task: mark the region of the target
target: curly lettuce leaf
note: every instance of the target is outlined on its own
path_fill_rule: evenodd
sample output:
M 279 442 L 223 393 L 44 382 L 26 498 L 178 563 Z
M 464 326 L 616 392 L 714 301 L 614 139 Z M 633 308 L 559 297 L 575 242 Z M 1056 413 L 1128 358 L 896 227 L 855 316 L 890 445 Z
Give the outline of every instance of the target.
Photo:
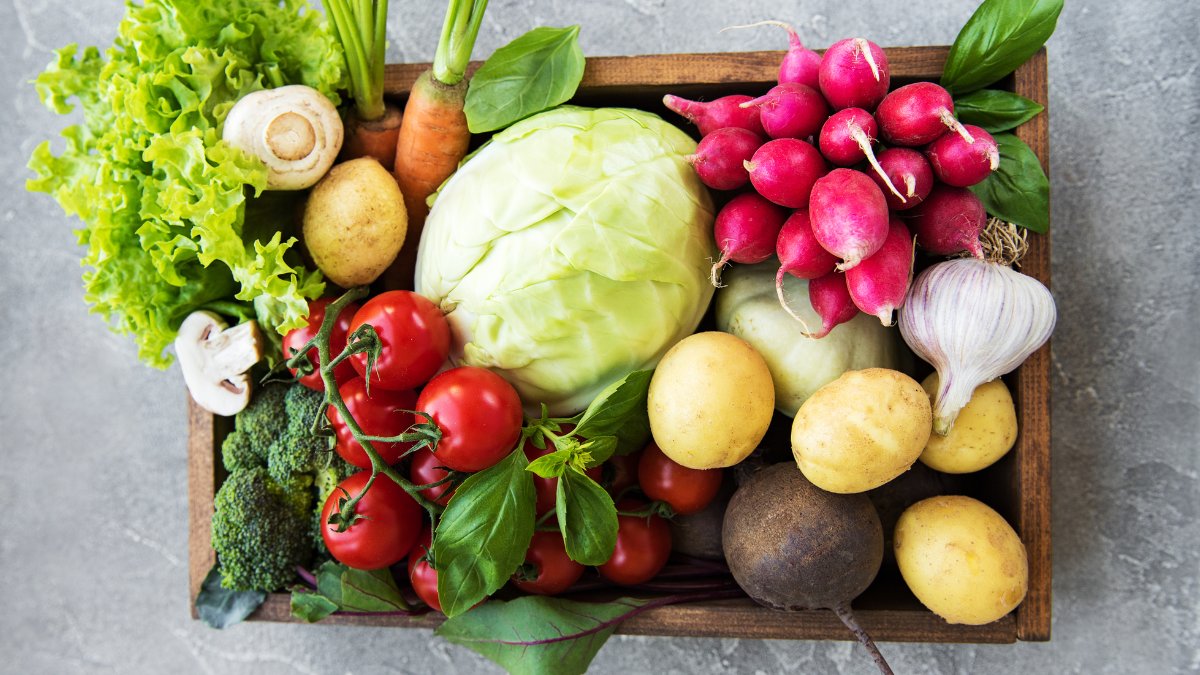
M 303 324 L 308 300 L 324 291 L 320 273 L 304 268 L 295 249 L 294 209 L 264 193 L 267 172 L 260 161 L 220 141 L 221 125 L 238 98 L 263 88 L 298 83 L 316 88 L 337 104 L 347 81 L 342 49 L 323 17 L 304 0 L 227 0 L 217 4 L 180 0 L 147 0 L 143 6 L 130 2 L 113 46 L 104 51 L 67 45 L 34 83 L 45 106 L 63 115 L 81 107 L 83 122 L 63 129 L 63 151 L 56 155 L 47 141 L 36 148 L 28 166 L 38 175 L 26 187 L 53 195 L 67 214 L 84 221 L 76 236 L 87 249 L 83 259 L 85 299 L 117 332 L 134 336 L 142 361 L 164 368 L 172 361 L 166 351 L 184 317 L 200 307 L 256 316 L 265 330 L 282 333 Z

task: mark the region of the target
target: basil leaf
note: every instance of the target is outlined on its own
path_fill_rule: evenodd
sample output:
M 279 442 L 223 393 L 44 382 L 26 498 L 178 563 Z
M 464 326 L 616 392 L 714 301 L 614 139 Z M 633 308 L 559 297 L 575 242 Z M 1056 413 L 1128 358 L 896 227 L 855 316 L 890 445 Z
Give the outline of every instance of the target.
M 984 0 L 961 30 L 952 46 L 943 70 L 941 85 L 953 93 L 966 93 L 986 86 L 1004 77 L 1026 61 L 1041 48 L 1054 31 L 1057 19 L 1063 7 L 1063 0 Z
M 623 455 L 642 449 L 650 436 L 647 403 L 647 393 L 653 370 L 634 371 L 600 393 L 584 413 L 575 431 L 581 438 L 594 438 L 602 436 L 614 436 L 619 441 L 615 453 Z
M 567 554 L 571 559 L 584 565 L 601 565 L 611 558 L 615 547 L 618 525 L 617 513 L 611 497 L 602 487 L 584 473 L 572 468 L 563 472 L 557 487 L 557 515 Z
M 578 42 L 579 25 L 562 28 L 538 27 L 524 34 L 498 50 L 479 68 L 470 81 L 464 108 L 471 133 L 481 133 L 504 128 L 517 121 L 565 102 L 573 96 L 583 76 L 585 59 Z
M 233 591 L 221 586 L 221 573 L 215 564 L 206 577 L 198 594 L 195 603 L 198 616 L 205 624 L 213 628 L 222 629 L 240 623 L 262 605 L 268 594 L 262 591 Z
M 998 168 L 984 181 L 970 188 L 981 200 L 987 211 L 993 215 L 1035 232 L 1045 233 L 1049 226 L 1049 183 L 1037 157 L 1027 145 L 1013 134 L 998 134 L 994 136 L 999 148 L 1000 160 Z
M 461 484 L 443 514 L 435 534 L 432 554 L 438 565 L 438 591 L 443 611 L 449 618 L 462 613 L 500 588 L 523 562 L 534 530 L 536 501 L 532 475 L 525 470 L 528 462 L 522 449 L 518 448 L 506 458 L 489 469 L 473 474 Z
M 403 597 L 390 571 L 386 569 L 366 571 L 346 567 L 341 576 L 341 598 L 339 604 L 342 610 L 357 612 L 376 612 L 405 611 L 411 609 Z
M 556 478 L 561 475 L 564 471 L 570 458 L 573 453 L 570 450 L 553 452 L 536 459 L 526 467 L 526 471 L 530 472 L 547 479 Z
M 303 587 L 298 587 L 291 593 L 291 612 L 294 617 L 309 623 L 316 623 L 338 610 L 338 604 L 318 592 L 314 592 Z
M 613 436 L 599 436 L 588 440 L 583 447 L 584 451 L 590 456 L 590 460 L 586 464 L 586 468 L 590 469 L 599 465 L 610 458 L 618 448 L 619 440 Z
M 468 648 L 495 662 L 513 675 L 580 675 L 586 672 L 590 663 L 620 622 L 648 603 L 644 600 L 623 597 L 608 603 L 579 602 L 531 595 L 506 602 L 493 600 L 471 611 L 448 620 L 436 629 L 435 633 L 451 642 Z
M 1031 100 L 1011 92 L 1001 90 L 981 89 L 954 100 L 955 113 L 961 122 L 978 126 L 993 134 L 1010 130 L 1033 118 L 1044 110 L 1043 106 Z

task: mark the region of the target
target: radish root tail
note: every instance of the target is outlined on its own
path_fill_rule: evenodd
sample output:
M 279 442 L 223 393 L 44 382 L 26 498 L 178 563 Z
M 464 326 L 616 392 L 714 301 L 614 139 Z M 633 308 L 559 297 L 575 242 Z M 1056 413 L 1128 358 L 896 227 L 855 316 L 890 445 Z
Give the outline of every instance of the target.
M 969 132 L 953 115 L 948 109 L 942 109 L 939 115 L 941 122 L 951 130 L 957 133 L 969 144 L 974 144 L 975 140 Z
M 883 180 L 891 192 L 903 203 L 907 203 L 907 198 L 895 186 L 889 177 L 878 162 L 872 149 L 871 139 L 862 128 L 856 123 L 852 121 L 849 124 L 851 136 L 862 150 L 873 169 Z M 909 196 L 912 196 L 911 191 Z
M 729 254 L 727 252 L 722 254 L 722 256 L 712 267 L 710 271 L 710 281 L 714 288 L 722 288 L 723 286 L 720 280 L 721 278 L 721 271 L 725 265 L 729 262 L 730 258 Z
M 870 67 L 875 80 L 880 82 L 880 70 L 872 55 L 868 41 L 863 38 L 855 38 L 854 43 L 857 50 L 861 51 Z
M 836 607 L 832 610 L 855 637 L 868 651 L 882 675 L 894 675 L 893 671 L 869 635 L 858 623 L 847 603 Z
M 904 181 L 906 192 L 906 197 L 910 198 L 915 196 L 916 178 L 912 173 L 904 174 Z
M 790 306 L 785 296 L 783 283 L 785 274 L 785 270 L 782 266 L 778 272 L 776 278 L 776 282 L 777 296 L 780 304 L 786 312 L 802 326 L 803 330 L 804 337 L 814 337 L 810 329 L 804 319 L 797 314 Z
M 796 31 L 791 25 L 781 21 L 775 20 L 765 20 L 749 24 L 728 26 L 718 31 L 721 33 L 731 30 L 758 27 L 768 25 L 776 26 L 782 28 L 788 32 L 790 42 L 801 47 L 803 46 Z

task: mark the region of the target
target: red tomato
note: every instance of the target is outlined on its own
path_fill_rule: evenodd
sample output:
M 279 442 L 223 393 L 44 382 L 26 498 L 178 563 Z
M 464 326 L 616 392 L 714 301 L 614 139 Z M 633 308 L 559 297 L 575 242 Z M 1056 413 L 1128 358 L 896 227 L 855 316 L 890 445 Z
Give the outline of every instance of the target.
M 513 450 L 519 438 L 523 419 L 521 403 L 517 392 L 506 380 L 489 370 L 477 367 L 459 367 L 438 374 L 423 389 L 417 401 L 417 409 L 430 415 L 444 434 L 434 451 L 442 465 L 454 470 L 472 472 L 483 470 L 497 463 Z
M 291 359 L 299 349 L 316 335 L 324 319 L 326 307 L 332 302 L 333 298 L 322 298 L 309 301 L 307 325 L 290 331 L 282 338 L 284 359 Z M 350 303 L 339 315 L 330 334 L 330 356 L 335 357 L 345 349 L 347 342 L 351 320 L 359 308 L 358 303 Z M 314 367 L 314 372 L 298 378 L 299 383 L 316 391 L 325 391 L 324 383 L 318 370 L 320 363 L 316 347 L 309 349 L 308 357 Z M 334 369 L 335 380 L 340 384 L 355 376 L 350 362 L 344 361 Z M 297 369 L 289 369 L 293 375 L 297 374 Z
M 415 409 L 417 397 L 414 391 L 391 391 L 374 387 L 369 397 L 366 391 L 365 381 L 359 377 L 355 377 L 339 386 L 339 391 L 351 415 L 367 436 L 393 437 L 404 432 L 417 421 L 416 416 L 404 411 Z M 333 427 L 336 438 L 336 450 L 341 457 L 358 468 L 367 469 L 371 468 L 370 460 L 366 452 L 353 436 L 334 406 L 328 406 L 326 414 Z M 394 464 L 411 447 L 412 443 L 393 443 L 373 442 L 374 447 L 387 464 Z
M 597 569 L 603 578 L 620 585 L 636 585 L 649 581 L 666 565 L 671 549 L 671 534 L 666 520 L 658 516 L 641 517 L 620 515 L 618 519 L 619 524 L 616 543 L 612 557 Z M 618 510 L 627 511 L 642 509 L 646 504 L 624 501 L 617 506 Z
M 642 490 L 649 499 L 667 502 L 678 515 L 685 515 L 695 513 L 705 508 L 717 494 L 722 484 L 723 474 L 722 469 L 698 470 L 682 466 L 667 457 L 655 443 L 651 442 L 643 451 L 638 466 L 638 480 Z
M 558 478 L 543 478 L 534 474 L 533 478 L 536 494 L 536 513 L 540 516 L 554 509 L 556 505 Z M 526 457 L 531 462 L 538 458 L 556 451 L 555 445 L 546 440 L 546 448 L 539 450 L 528 438 L 523 446 Z M 598 466 L 586 471 L 587 475 L 598 482 L 602 479 L 602 467 Z M 561 434 L 569 433 L 574 425 L 564 425 Z
M 620 456 L 614 455 L 602 465 L 604 480 L 604 485 L 611 496 L 617 498 L 627 489 L 637 484 L 638 468 L 641 450 L 632 454 Z
M 450 473 L 441 468 L 442 462 L 436 455 L 427 449 L 421 449 L 413 454 L 410 469 L 410 479 L 414 485 L 423 485 L 435 483 L 446 477 Z M 453 484 L 447 483 L 440 486 L 423 490 L 421 494 L 428 499 L 444 506 L 448 503 L 454 491 Z
M 407 566 L 410 582 L 414 591 L 419 598 L 433 609 L 440 612 L 441 608 L 437 587 L 438 579 L 438 573 L 423 559 L 431 545 L 431 531 L 427 524 L 420 534 L 415 545 L 409 554 Z
M 584 566 L 572 560 L 567 555 L 562 535 L 557 531 L 536 531 L 527 550 L 526 563 L 536 566 L 538 571 L 536 579 L 530 580 L 513 579 L 514 585 L 527 592 L 543 595 L 556 595 L 566 590 L 580 578 L 584 571 Z
M 382 569 L 403 560 L 415 543 L 421 527 L 423 510 L 405 491 L 385 475 L 380 474 L 367 492 L 356 505 L 356 514 L 361 517 L 343 532 L 337 532 L 337 526 L 328 522 L 330 514 L 335 510 L 343 497 L 352 498 L 361 492 L 371 475 L 369 471 L 361 471 L 350 476 L 337 486 L 326 501 L 322 510 L 321 532 L 330 554 L 338 561 L 352 568 L 365 570 Z
M 354 316 L 350 326 L 352 333 L 365 323 L 373 326 L 381 343 L 381 353 L 374 365 L 372 385 L 395 390 L 413 389 L 429 380 L 447 360 L 450 344 L 450 328 L 442 312 L 429 300 L 411 291 L 387 291 L 368 300 Z M 368 354 L 360 353 L 349 359 L 359 375 L 365 377 Z

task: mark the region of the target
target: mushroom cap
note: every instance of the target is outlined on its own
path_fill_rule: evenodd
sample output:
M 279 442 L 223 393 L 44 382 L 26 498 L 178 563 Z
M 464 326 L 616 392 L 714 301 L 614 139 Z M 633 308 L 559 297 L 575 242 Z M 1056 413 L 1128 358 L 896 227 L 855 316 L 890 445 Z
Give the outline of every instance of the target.
M 243 97 L 233 106 L 225 120 L 221 135 L 225 141 L 258 157 L 268 167 L 268 190 L 297 190 L 311 187 L 331 168 L 342 146 L 344 134 L 343 123 L 334 105 L 318 91 L 305 85 L 289 85 L 257 91 Z
M 248 405 L 252 391 L 252 382 L 247 372 L 262 356 L 263 339 L 256 323 L 247 321 L 229 330 L 227 323 L 216 314 L 202 310 L 191 313 L 180 326 L 175 342 L 176 354 L 188 389 L 196 403 L 206 410 L 218 415 L 231 416 L 241 411 Z

